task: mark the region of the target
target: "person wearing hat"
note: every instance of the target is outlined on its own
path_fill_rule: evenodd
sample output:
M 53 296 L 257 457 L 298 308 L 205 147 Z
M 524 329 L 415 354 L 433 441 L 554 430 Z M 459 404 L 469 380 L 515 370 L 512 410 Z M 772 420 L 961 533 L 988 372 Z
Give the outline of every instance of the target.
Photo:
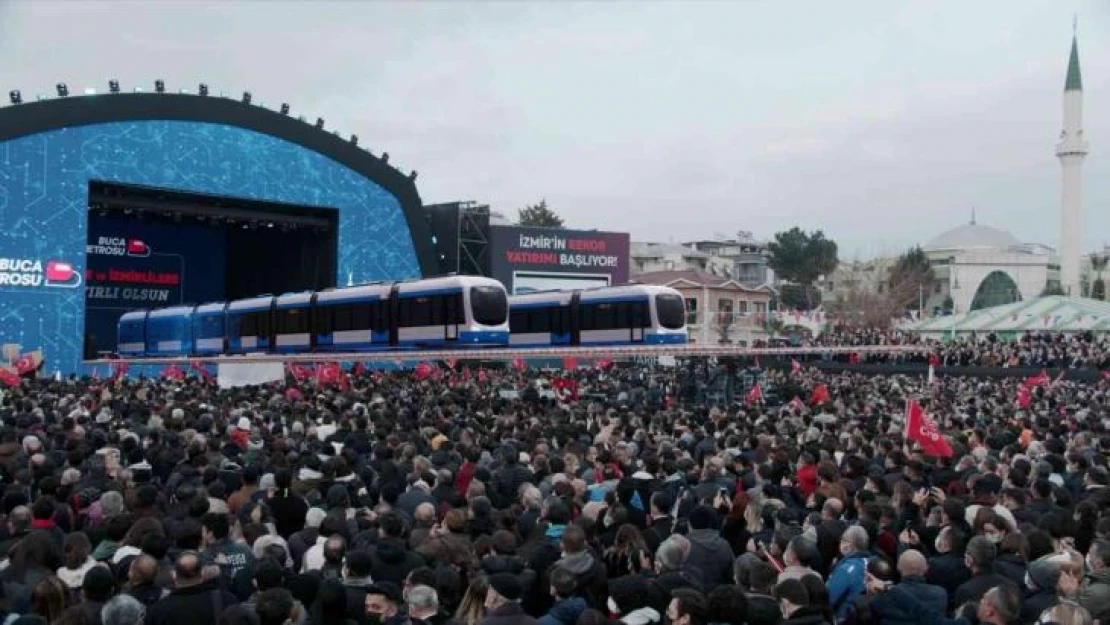
M 524 589 L 518 577 L 510 573 L 498 573 L 488 577 L 489 586 L 485 600 L 486 614 L 478 625 L 536 625 L 537 621 L 532 617 L 526 614 L 520 604 L 520 600 Z
M 407 618 L 401 611 L 399 607 L 403 602 L 403 594 L 401 588 L 393 582 L 378 582 L 367 587 L 365 603 L 366 611 L 366 622 L 370 625 L 401 625 L 407 622 Z

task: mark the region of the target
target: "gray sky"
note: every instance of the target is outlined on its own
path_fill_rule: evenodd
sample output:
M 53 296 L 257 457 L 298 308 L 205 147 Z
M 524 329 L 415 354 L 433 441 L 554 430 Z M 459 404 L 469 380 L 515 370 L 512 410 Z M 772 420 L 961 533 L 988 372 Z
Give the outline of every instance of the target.
M 1110 2 L 1103 0 L 790 1 L 545 3 L 493 2 L 124 2 L 0 0 L 0 88 L 46 93 L 60 80 L 76 91 L 117 77 L 126 88 L 164 78 L 171 89 L 207 82 L 214 92 L 247 89 L 272 108 L 287 100 L 294 111 L 390 153 L 394 164 L 420 172 L 419 187 L 425 202 L 476 199 L 506 213 L 543 197 L 575 227 L 631 231 L 634 240 L 682 240 L 747 229 L 764 238 L 788 227 L 821 228 L 841 245 L 842 260 L 896 251 L 966 221 L 974 205 L 981 223 L 1006 228 L 1022 239 L 1056 245 L 1059 228 L 1059 166 L 1052 150 L 1061 128 L 1061 101 L 1073 16 L 1078 11 L 1087 136 L 1092 146 L 1084 168 L 1084 246 L 1089 250 L 1110 242 Z

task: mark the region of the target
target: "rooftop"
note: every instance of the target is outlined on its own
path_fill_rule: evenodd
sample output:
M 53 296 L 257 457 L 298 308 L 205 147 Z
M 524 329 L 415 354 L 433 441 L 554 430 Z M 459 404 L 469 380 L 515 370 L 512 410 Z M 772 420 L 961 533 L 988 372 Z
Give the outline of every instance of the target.
M 949 230 L 928 241 L 923 247 L 924 251 L 929 251 L 976 248 L 1008 248 L 1022 245 L 1021 241 L 1008 232 L 988 226 L 978 224 L 973 221 Z

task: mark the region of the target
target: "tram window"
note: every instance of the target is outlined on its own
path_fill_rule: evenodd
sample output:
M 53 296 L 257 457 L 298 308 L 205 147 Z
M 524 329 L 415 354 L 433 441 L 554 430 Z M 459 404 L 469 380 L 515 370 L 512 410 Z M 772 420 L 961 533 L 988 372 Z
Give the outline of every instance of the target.
M 264 337 L 268 337 L 271 333 L 271 324 L 269 311 L 263 312 L 253 313 L 256 317 L 256 321 L 258 332 L 257 336 Z
M 463 308 L 462 296 L 461 293 L 447 295 L 444 299 L 444 324 L 461 324 L 465 323 L 465 312 Z
M 664 328 L 671 329 L 680 329 L 685 326 L 686 318 L 684 304 L 681 297 L 671 294 L 660 294 L 655 296 L 656 311 L 660 325 Z
M 350 305 L 340 305 L 332 308 L 332 318 L 333 320 L 332 327 L 335 332 L 348 331 L 353 330 L 352 319 L 352 311 Z
M 328 334 L 333 331 L 332 324 L 333 324 L 332 315 L 333 308 L 325 306 L 317 306 L 313 312 L 313 322 L 314 332 L 318 334 Z
M 474 322 L 481 325 L 499 325 L 505 323 L 509 313 L 509 309 L 507 297 L 505 290 L 499 287 L 472 287 L 470 293 L 470 305 Z
M 511 311 L 509 320 L 510 328 L 510 332 L 517 333 L 524 333 L 528 332 L 528 323 L 529 319 L 528 315 L 528 311 L 522 310 L 517 310 L 515 311 Z
M 370 305 L 366 303 L 358 303 L 351 306 L 351 329 L 363 331 L 371 328 L 371 314 Z
M 646 328 L 651 326 L 649 310 L 647 302 L 643 301 L 629 303 L 630 326 L 634 328 Z
M 257 326 L 254 315 L 250 313 L 240 315 L 239 320 L 239 332 L 240 336 L 253 336 L 257 335 Z

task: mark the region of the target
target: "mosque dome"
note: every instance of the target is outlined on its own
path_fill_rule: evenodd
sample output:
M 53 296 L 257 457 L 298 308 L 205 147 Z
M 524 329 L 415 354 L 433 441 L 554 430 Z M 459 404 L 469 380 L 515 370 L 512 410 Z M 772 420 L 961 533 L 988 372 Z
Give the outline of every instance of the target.
M 974 221 L 949 230 L 928 241 L 923 247 L 924 251 L 932 251 L 977 248 L 1007 248 L 1022 245 L 1021 241 L 1008 232 L 984 225 L 976 224 Z

